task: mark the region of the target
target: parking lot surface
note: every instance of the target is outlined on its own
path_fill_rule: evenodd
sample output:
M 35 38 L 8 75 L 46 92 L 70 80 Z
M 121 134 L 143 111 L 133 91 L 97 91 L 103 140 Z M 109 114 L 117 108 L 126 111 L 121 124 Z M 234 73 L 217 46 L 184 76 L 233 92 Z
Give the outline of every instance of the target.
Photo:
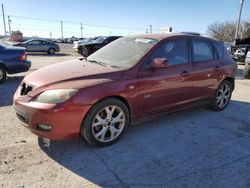
M 0 187 L 118 187 L 233 187 L 250 187 L 250 80 L 244 80 L 242 76 L 243 66 L 239 66 L 235 89 L 229 107 L 221 112 L 213 112 L 204 107 L 195 108 L 167 115 L 154 120 L 131 127 L 125 135 L 117 144 L 103 148 L 91 148 L 81 139 L 66 141 L 53 141 L 50 149 L 45 149 L 38 144 L 38 138 L 30 132 L 17 121 L 12 106 L 12 98 L 17 87 L 25 75 L 39 68 L 53 63 L 75 59 L 81 57 L 72 51 L 72 45 L 61 45 L 62 52 L 54 55 L 49 55 L 41 53 L 35 54 L 29 54 L 28 59 L 32 60 L 32 67 L 29 72 L 10 76 L 0 87 Z

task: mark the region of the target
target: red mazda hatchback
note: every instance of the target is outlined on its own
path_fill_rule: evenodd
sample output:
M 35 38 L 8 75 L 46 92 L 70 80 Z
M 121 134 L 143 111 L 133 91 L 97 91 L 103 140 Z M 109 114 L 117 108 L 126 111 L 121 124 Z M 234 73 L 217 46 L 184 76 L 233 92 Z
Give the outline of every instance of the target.
M 17 117 L 25 126 L 40 137 L 54 140 L 78 137 L 82 135 L 89 144 L 95 146 L 104 146 L 112 144 L 119 140 L 130 124 L 145 119 L 151 118 L 163 113 L 176 111 L 185 108 L 206 103 L 214 110 L 220 111 L 226 108 L 229 103 L 234 86 L 234 78 L 237 67 L 222 43 L 205 37 L 180 34 L 152 34 L 124 37 L 116 40 L 85 59 L 51 65 L 33 72 L 23 79 L 14 96 L 14 106 Z

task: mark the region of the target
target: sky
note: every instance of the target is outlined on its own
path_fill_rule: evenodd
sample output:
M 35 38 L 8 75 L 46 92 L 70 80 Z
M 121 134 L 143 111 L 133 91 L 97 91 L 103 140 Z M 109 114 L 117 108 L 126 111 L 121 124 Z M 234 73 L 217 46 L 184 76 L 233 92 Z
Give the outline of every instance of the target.
M 240 0 L 150 0 L 70 0 L 8 0 L 0 0 L 4 6 L 7 31 L 9 30 L 7 14 L 11 21 L 10 25 L 12 31 L 16 30 L 20 30 L 24 36 L 33 36 L 58 38 L 61 37 L 61 20 L 63 27 L 63 38 L 72 36 L 81 37 L 81 21 L 83 25 L 82 36 L 87 37 L 105 35 L 129 35 L 145 33 L 151 24 L 154 33 L 159 33 L 162 27 L 172 27 L 174 32 L 188 31 L 191 32 L 198 32 L 202 34 L 206 34 L 207 28 L 210 24 L 217 22 L 230 21 L 236 21 L 239 12 L 240 4 Z M 245 0 L 242 15 L 242 21 L 250 21 L 250 0 Z M 0 34 L 4 34 L 2 11 L 1 13 L 0 20 Z

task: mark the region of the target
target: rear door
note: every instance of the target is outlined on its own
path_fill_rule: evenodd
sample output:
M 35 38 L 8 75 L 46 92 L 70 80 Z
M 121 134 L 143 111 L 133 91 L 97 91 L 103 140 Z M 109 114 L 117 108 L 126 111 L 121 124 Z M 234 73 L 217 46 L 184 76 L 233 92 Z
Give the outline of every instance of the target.
M 193 96 L 192 91 L 192 65 L 189 60 L 188 39 L 184 38 L 182 39 L 175 39 L 169 40 L 165 42 L 157 49 L 153 52 L 145 63 L 144 67 L 139 71 L 138 78 L 139 76 L 138 82 L 139 84 L 140 102 L 143 114 L 144 115 L 150 115 L 156 113 L 160 113 L 164 111 L 170 110 L 172 108 L 177 108 L 178 106 L 192 101 Z M 153 69 L 149 66 L 155 58 L 164 58 L 168 60 L 169 67 L 165 68 L 159 68 Z
M 221 75 L 223 63 L 221 58 L 219 58 L 219 54 L 215 50 L 215 48 L 210 41 L 205 39 L 199 38 L 193 38 L 192 41 L 192 50 L 193 76 L 195 77 L 194 82 L 194 89 L 196 96 L 197 99 L 201 99 L 206 98 L 213 96 L 215 90 L 218 84 L 218 82 L 221 78 Z

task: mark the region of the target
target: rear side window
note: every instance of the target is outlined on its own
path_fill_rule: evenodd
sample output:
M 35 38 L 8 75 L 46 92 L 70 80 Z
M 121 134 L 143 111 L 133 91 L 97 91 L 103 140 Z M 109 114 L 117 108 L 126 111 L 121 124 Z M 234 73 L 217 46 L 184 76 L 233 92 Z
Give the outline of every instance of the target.
M 211 45 L 206 41 L 202 40 L 198 40 L 194 39 L 193 41 L 192 39 L 193 51 L 193 57 L 195 62 L 205 61 L 209 61 L 213 60 L 213 51 Z
M 224 50 L 224 45 L 222 43 L 216 42 L 212 42 L 212 43 L 214 47 L 218 58 L 215 59 L 222 59 L 223 58 Z

